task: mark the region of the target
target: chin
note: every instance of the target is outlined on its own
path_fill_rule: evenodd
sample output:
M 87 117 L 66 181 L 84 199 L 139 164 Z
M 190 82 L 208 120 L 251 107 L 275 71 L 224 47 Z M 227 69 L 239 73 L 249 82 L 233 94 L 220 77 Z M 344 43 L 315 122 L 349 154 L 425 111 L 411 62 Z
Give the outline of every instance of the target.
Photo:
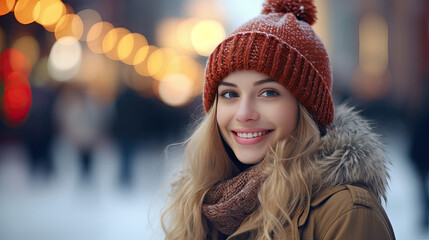
M 256 164 L 262 161 L 265 156 L 264 154 L 245 153 L 244 153 L 240 153 L 236 154 L 236 156 L 239 161 L 244 164 Z

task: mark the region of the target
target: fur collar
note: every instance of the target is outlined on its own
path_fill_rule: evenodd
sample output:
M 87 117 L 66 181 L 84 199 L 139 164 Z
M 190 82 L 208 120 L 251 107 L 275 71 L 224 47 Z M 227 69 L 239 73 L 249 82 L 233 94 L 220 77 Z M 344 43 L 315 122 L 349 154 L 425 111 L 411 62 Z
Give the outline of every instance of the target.
M 333 123 L 327 127 L 327 133 L 322 139 L 322 143 L 319 149 L 316 163 L 317 167 L 321 174 L 321 180 L 320 187 L 323 189 L 340 185 L 348 184 L 365 186 L 374 192 L 380 198 L 386 199 L 386 192 L 389 176 L 387 167 L 390 163 L 386 157 L 383 150 L 384 146 L 379 139 L 379 136 L 373 132 L 370 124 L 367 120 L 363 119 L 355 109 L 344 105 L 339 105 L 335 110 L 335 114 Z

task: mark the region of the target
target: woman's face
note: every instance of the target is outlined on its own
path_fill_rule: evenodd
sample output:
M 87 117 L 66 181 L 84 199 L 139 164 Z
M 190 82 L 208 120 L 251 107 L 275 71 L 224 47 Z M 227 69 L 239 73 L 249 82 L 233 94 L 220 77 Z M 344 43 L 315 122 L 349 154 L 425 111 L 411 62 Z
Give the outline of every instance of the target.
M 297 124 L 298 108 L 297 101 L 293 95 L 284 87 L 280 84 L 264 74 L 246 70 L 234 72 L 230 74 L 219 84 L 218 93 L 217 113 L 216 117 L 219 128 L 224 139 L 233 151 L 240 162 L 247 164 L 254 164 L 261 161 L 267 152 L 271 143 L 284 138 L 291 134 L 295 129 Z

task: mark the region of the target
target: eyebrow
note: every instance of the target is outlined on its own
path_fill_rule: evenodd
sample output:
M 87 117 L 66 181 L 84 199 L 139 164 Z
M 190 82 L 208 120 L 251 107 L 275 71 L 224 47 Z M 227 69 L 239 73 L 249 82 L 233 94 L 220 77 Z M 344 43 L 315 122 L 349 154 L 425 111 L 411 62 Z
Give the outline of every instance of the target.
M 253 85 L 256 86 L 261 85 L 265 83 L 271 82 L 275 82 L 275 80 L 271 78 L 266 79 L 260 80 L 254 83 Z M 237 85 L 236 84 L 222 81 L 218 84 L 221 85 L 233 87 L 237 87 Z

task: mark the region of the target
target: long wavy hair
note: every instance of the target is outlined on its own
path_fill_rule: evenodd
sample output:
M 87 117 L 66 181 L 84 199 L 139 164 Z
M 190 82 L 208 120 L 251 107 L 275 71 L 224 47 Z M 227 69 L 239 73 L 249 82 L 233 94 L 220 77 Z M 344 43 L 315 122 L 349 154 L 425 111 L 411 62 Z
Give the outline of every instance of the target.
M 298 125 L 294 132 L 288 137 L 279 141 L 271 146 L 263 161 L 264 167 L 263 171 L 270 175 L 260 188 L 258 195 L 260 207 L 247 218 L 229 239 L 244 234 L 252 239 L 295 239 L 298 235 L 297 229 L 292 220 L 296 213 L 310 204 L 311 197 L 318 189 L 316 185 L 320 177 L 316 174 L 313 158 L 320 142 L 320 136 L 319 129 L 306 109 L 299 104 Z M 228 155 L 222 142 L 216 119 L 216 99 L 215 103 L 191 136 L 186 142 L 184 170 L 179 178 L 173 183 L 171 194 L 172 201 L 164 210 L 161 216 L 161 222 L 165 235 L 165 239 L 172 240 L 205 239 L 216 239 L 217 233 L 210 232 L 201 211 L 204 196 L 215 183 L 232 177 L 235 167 Z

